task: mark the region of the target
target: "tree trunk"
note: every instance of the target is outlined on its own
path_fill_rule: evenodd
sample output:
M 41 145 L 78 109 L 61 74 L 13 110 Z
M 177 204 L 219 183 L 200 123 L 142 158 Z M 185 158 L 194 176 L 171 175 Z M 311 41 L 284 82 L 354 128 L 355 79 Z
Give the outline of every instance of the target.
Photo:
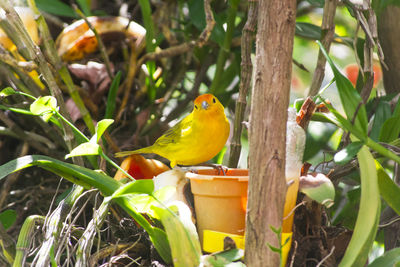
M 281 228 L 286 189 L 285 172 L 285 145 L 287 112 L 291 79 L 292 55 L 296 14 L 296 0 L 259 0 L 258 27 L 256 46 L 255 75 L 252 94 L 252 101 L 250 123 L 250 146 L 249 165 L 250 173 L 247 216 L 246 223 L 246 240 L 245 261 L 248 266 L 279 266 L 279 254 L 269 249 L 268 244 L 279 248 L 280 241 L 278 235 L 273 232 L 270 227 Z
M 384 55 L 384 60 L 389 69 L 387 70 L 382 66 L 383 78 L 384 86 L 386 93 L 400 93 L 400 51 L 398 45 L 400 42 L 400 7 L 393 5 L 389 5 L 378 15 L 378 34 Z

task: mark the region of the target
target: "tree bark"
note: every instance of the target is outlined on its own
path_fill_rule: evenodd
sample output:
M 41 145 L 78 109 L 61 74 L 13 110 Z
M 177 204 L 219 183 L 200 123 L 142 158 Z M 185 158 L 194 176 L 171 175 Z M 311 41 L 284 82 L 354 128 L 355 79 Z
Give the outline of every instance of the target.
M 385 67 L 382 67 L 384 87 L 387 94 L 400 92 L 400 51 L 398 45 L 400 42 L 400 7 L 393 5 L 388 5 L 378 16 L 378 35 L 382 48 L 384 55 L 384 60 L 388 68 L 386 71 Z
M 255 72 L 252 96 L 252 101 L 250 123 L 250 145 L 249 166 L 250 172 L 247 217 L 246 222 L 246 238 L 245 261 L 248 266 L 279 266 L 279 254 L 269 249 L 268 244 L 280 248 L 280 239 L 269 227 L 279 228 L 281 227 L 286 190 L 285 171 L 285 147 L 287 112 L 291 79 L 292 57 L 296 12 L 296 0 L 259 0 L 258 27 L 256 46 Z

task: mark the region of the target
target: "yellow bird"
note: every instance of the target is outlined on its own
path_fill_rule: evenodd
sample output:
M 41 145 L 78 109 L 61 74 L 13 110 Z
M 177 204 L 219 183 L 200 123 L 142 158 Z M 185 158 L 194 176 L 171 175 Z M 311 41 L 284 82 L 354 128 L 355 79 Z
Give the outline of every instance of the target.
M 218 154 L 225 144 L 228 138 L 230 130 L 230 126 L 225 114 L 223 106 L 216 97 L 211 94 L 204 94 L 199 96 L 195 99 L 193 111 L 187 116 L 157 139 L 152 146 L 147 147 L 133 151 L 127 151 L 116 153 L 116 157 L 122 157 L 133 154 L 150 153 L 155 153 L 169 160 L 172 168 L 178 165 L 196 165 L 208 161 Z

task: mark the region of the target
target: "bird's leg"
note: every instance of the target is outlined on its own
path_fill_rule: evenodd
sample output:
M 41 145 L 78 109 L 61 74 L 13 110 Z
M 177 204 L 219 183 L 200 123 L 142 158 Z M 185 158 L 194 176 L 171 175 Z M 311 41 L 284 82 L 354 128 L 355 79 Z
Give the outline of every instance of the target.
M 227 170 L 228 172 L 228 167 L 222 165 L 222 164 L 206 163 L 202 163 L 197 165 L 198 166 L 202 166 L 211 167 L 217 170 L 218 171 L 218 175 L 220 175 L 222 173 L 225 177 L 226 175 Z

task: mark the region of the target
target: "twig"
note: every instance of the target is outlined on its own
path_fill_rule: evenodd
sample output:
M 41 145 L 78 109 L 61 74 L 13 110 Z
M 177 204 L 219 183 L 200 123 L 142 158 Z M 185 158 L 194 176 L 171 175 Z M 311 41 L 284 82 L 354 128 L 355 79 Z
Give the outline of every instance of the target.
M 330 256 L 332 256 L 333 253 L 335 249 L 335 246 L 332 246 L 332 248 L 328 255 L 325 256 L 316 266 L 316 267 L 320 267 Z
M 73 7 L 76 13 L 85 21 L 89 28 L 94 34 L 98 43 L 99 50 L 101 54 L 104 61 L 106 67 L 107 73 L 111 80 L 113 80 L 114 77 L 111 70 L 111 63 L 108 56 L 106 51 L 105 46 L 97 31 L 89 21 L 87 18 L 79 8 L 74 4 L 73 3 Z
M 42 244 L 40 249 L 36 255 L 32 265 L 37 264 L 37 266 L 48 266 L 50 262 L 50 251 L 52 247 L 54 250 L 57 248 L 61 230 L 62 224 L 79 196 L 82 194 L 83 188 L 82 186 L 73 185 L 73 188 L 66 198 L 61 201 L 57 207 L 50 216 L 46 217 L 46 220 L 44 226 L 44 241 Z
M 188 52 L 196 46 L 201 47 L 207 42 L 215 25 L 215 21 L 213 15 L 210 5 L 210 0 L 205 0 L 204 5 L 206 20 L 206 26 L 196 41 L 192 41 L 164 49 L 161 49 L 155 52 L 148 53 L 141 57 L 137 65 L 138 68 L 143 64 L 148 61 L 152 61 L 167 57 L 173 57 Z
M 0 61 L 2 61 L 7 64 L 15 68 L 20 68 L 24 70 L 29 72 L 37 68 L 37 66 L 34 62 L 30 61 L 18 61 L 14 58 L 8 54 L 4 53 L 0 53 Z
M 112 203 L 108 200 L 103 200 L 103 201 L 99 208 L 95 210 L 92 218 L 78 242 L 78 248 L 76 252 L 77 259 L 76 260 L 76 266 L 83 266 L 89 261 L 90 255 L 92 249 L 94 237 L 97 232 L 101 227 L 107 215 L 109 210 L 109 205 Z
M 210 36 L 215 23 L 213 15 L 210 4 L 210 0 L 205 0 L 204 5 L 206 20 L 206 26 L 205 28 L 196 41 L 192 41 L 188 42 L 164 49 L 160 49 L 154 52 L 150 52 L 141 57 L 136 64 L 136 54 L 134 60 L 131 56 L 132 63 L 135 65 L 130 65 L 134 70 L 130 71 L 130 75 L 127 77 L 132 77 L 132 82 L 126 82 L 126 88 L 130 88 L 133 81 L 134 74 L 138 72 L 141 66 L 148 61 L 154 61 L 159 59 L 168 57 L 172 57 L 186 53 L 190 51 L 195 47 L 202 47 L 208 40 Z M 122 115 L 123 111 L 126 106 L 129 97 L 130 89 L 126 91 L 123 98 L 123 101 L 119 109 L 116 117 L 116 121 L 119 121 Z
M 0 121 L 2 121 L 17 138 L 25 141 L 29 143 L 30 146 L 45 154 L 50 155 L 56 156 L 57 155 L 57 151 L 46 146 L 45 145 L 44 147 L 42 142 L 44 139 L 37 140 L 37 135 L 33 135 L 26 132 L 18 125 L 13 121 L 7 117 L 4 111 L 0 110 Z M 50 143 L 47 141 L 46 139 L 46 143 Z M 58 157 L 60 156 L 59 154 Z
M 9 0 L 0 1 L 0 6 L 5 12 L 6 19 L 9 29 L 5 30 L 9 37 L 14 43 L 25 59 L 29 61 L 33 61 L 37 64 L 39 72 L 43 75 L 43 79 L 47 84 L 50 91 L 51 95 L 55 97 L 60 108 L 60 113 L 65 117 L 69 119 L 70 118 L 65 105 L 61 91 L 56 81 L 50 68 L 47 63 L 46 59 L 40 49 L 33 41 L 30 37 L 20 18 L 13 7 Z M 62 121 L 66 144 L 71 151 L 74 146 L 74 136 L 72 130 Z M 82 164 L 83 166 L 83 160 L 76 156 L 73 160 Z
M 204 60 L 203 63 L 198 71 L 197 71 L 193 85 L 191 89 L 187 94 L 187 95 L 184 100 L 177 105 L 168 115 L 165 121 L 165 122 L 169 122 L 176 118 L 178 115 L 182 113 L 182 109 L 184 109 L 194 98 L 198 96 L 200 86 L 206 75 L 208 69 L 212 63 L 213 59 L 213 55 L 212 54 Z
M 304 66 L 305 65 L 299 62 L 294 59 L 292 59 L 293 64 L 294 64 L 299 68 L 304 71 L 309 72 L 307 73 L 311 72 Z
M 15 69 L 6 64 L 2 62 L 0 62 L 0 73 L 7 81 L 8 79 L 8 83 L 14 87 L 14 89 L 19 90 L 30 95 L 33 95 L 37 97 L 40 96 L 40 89 L 30 76 L 19 68 L 15 68 Z M 17 74 L 19 78 L 20 79 L 17 78 L 15 74 Z
M 4 210 L 3 209 L 4 204 L 8 197 L 10 192 L 11 186 L 17 182 L 19 175 L 20 177 L 21 172 L 16 172 L 11 174 L 10 174 L 2 185 L 0 192 L 0 210 Z M 27 155 L 29 146 L 28 146 L 27 142 L 24 142 L 18 156 L 21 157 Z
M 382 228 L 392 225 L 391 224 L 398 222 L 399 220 L 400 222 L 400 217 L 397 217 L 391 221 L 388 221 L 390 222 L 383 224 L 381 224 L 377 227 Z
M 27 0 L 28 4 L 34 14 L 35 15 L 39 30 L 43 39 L 43 43 L 45 52 L 50 62 L 55 68 L 58 72 L 61 78 L 64 82 L 68 90 L 68 92 L 71 97 L 79 110 L 86 125 L 91 133 L 94 134 L 95 128 L 90 114 L 85 106 L 79 93 L 74 84 L 71 76 L 67 68 L 63 63 L 59 57 L 55 48 L 54 41 L 51 36 L 49 29 L 45 20 L 43 16 L 37 8 L 34 0 Z
M 326 0 L 324 6 L 323 16 L 321 28 L 321 43 L 328 53 L 329 52 L 330 46 L 333 40 L 335 28 L 334 19 L 336 11 L 337 0 Z M 324 56 L 320 48 L 319 50 L 317 63 L 308 95 L 313 96 L 317 94 L 322 83 L 325 71 L 326 58 Z
M 234 129 L 233 136 L 231 141 L 230 150 L 229 161 L 228 166 L 232 168 L 237 167 L 239 160 L 241 149 L 241 138 L 243 125 L 244 115 L 247 103 L 246 98 L 251 87 L 251 82 L 253 66 L 251 61 L 252 41 L 252 35 L 254 34 L 257 21 L 257 17 L 258 11 L 257 12 L 258 1 L 249 1 L 249 7 L 247 19 L 246 23 L 243 29 L 243 36 L 241 42 L 241 52 L 242 56 L 241 67 L 241 78 L 239 88 L 239 97 L 236 103 L 235 112 L 235 116 Z

